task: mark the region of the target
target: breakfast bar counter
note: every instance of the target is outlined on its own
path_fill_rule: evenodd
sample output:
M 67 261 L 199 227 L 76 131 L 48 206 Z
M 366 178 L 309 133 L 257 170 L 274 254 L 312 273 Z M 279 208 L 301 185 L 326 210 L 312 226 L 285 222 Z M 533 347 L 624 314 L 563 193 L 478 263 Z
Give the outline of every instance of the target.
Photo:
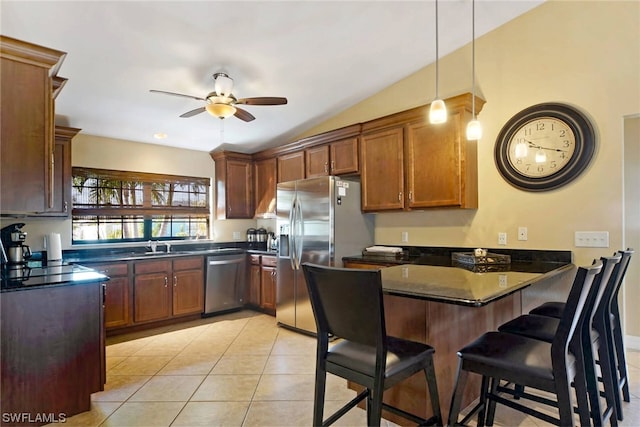
M 479 268 L 475 266 L 455 266 L 447 256 L 431 257 L 423 256 L 401 262 L 385 262 L 382 266 L 374 260 L 355 257 L 343 259 L 345 267 L 372 268 L 381 268 L 387 334 L 432 345 L 435 349 L 434 361 L 441 408 L 443 417 L 447 417 L 457 369 L 457 351 L 483 333 L 492 330 L 545 301 L 565 299 L 577 268 L 568 260 L 524 260 L 512 257 L 512 264 L 496 268 Z M 385 392 L 385 402 L 427 418 L 432 414 L 424 377 L 420 375 L 415 375 Z M 469 380 L 472 384 L 466 388 L 463 405 L 469 405 L 479 395 L 480 377 L 471 375 Z M 384 412 L 385 417 L 401 425 L 407 421 Z

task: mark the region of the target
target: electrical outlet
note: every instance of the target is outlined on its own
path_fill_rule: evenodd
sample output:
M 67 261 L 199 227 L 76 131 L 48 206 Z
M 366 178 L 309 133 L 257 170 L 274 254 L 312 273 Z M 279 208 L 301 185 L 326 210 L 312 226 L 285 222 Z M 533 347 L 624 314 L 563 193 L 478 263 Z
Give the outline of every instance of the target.
M 508 282 L 507 275 L 505 274 L 499 274 L 498 279 L 498 284 L 500 288 L 505 288 L 508 286 Z
M 241 232 L 237 231 L 234 231 L 233 234 L 233 240 L 241 240 Z
M 408 279 L 409 277 L 409 268 L 407 267 L 403 267 L 402 270 L 402 278 Z
M 518 240 L 523 241 L 529 240 L 528 239 L 528 231 L 527 227 L 524 227 L 520 226 L 522 227 L 518 227 Z
M 574 238 L 574 243 L 576 247 L 596 247 L 609 248 L 609 233 L 606 231 L 576 231 Z
M 498 244 L 501 245 L 507 245 L 507 233 L 505 232 L 499 232 L 498 235 Z
M 401 239 L 402 243 L 407 243 L 409 242 L 409 238 L 408 233 L 407 231 L 403 231 L 401 235 Z

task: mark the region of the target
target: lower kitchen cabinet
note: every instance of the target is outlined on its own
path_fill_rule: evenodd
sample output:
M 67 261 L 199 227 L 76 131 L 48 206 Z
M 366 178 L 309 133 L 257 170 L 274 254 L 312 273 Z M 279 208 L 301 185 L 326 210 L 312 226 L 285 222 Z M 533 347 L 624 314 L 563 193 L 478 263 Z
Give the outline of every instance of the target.
M 189 257 L 170 260 L 139 261 L 134 264 L 134 322 L 139 323 L 157 321 L 193 314 L 202 313 L 204 305 L 204 257 Z
M 111 278 L 106 284 L 105 299 L 105 328 L 110 329 L 128 326 L 131 324 L 131 313 L 130 294 L 131 292 L 128 263 L 124 262 L 120 263 L 115 263 L 95 265 L 90 265 L 90 267 Z
M 136 262 L 134 266 L 134 322 L 145 322 L 163 320 L 171 317 L 172 311 L 172 292 L 169 286 L 169 277 L 171 273 L 171 262 L 168 260 L 161 260 L 157 261 L 150 261 Z
M 178 316 L 203 312 L 204 302 L 204 271 L 203 269 L 204 257 L 195 257 L 193 258 L 181 258 L 173 260 L 173 307 L 172 316 Z
M 259 255 L 252 254 L 250 257 L 250 278 L 246 296 L 247 300 L 247 304 L 264 312 L 271 315 L 275 315 L 276 305 L 277 261 L 277 257 L 273 256 Z
M 277 267 L 277 258 L 272 256 L 262 256 L 261 265 L 261 284 L 260 307 L 266 312 L 275 316 L 276 304 Z

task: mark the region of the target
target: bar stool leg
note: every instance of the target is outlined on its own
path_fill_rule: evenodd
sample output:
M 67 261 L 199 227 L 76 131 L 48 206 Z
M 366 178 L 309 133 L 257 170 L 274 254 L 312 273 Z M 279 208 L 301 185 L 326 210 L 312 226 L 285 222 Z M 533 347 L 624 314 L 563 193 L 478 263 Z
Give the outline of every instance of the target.
M 458 417 L 461 409 L 461 405 L 465 387 L 468 379 L 469 372 L 462 369 L 462 363 L 460 360 L 458 366 L 458 371 L 454 388 L 454 394 L 453 394 L 449 412 L 448 426 L 452 427 L 458 425 Z

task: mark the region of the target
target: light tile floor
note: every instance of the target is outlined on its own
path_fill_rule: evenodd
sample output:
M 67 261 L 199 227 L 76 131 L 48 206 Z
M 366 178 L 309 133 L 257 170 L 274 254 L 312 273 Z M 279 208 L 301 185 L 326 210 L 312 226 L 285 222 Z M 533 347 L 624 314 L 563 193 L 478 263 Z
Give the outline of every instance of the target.
M 92 395 L 92 410 L 67 419 L 68 426 L 140 426 L 147 427 L 182 426 L 309 426 L 312 419 L 315 352 L 315 339 L 277 326 L 274 317 L 250 311 L 241 311 L 149 331 L 113 337 L 107 340 L 107 382 L 105 391 Z M 621 426 L 640 426 L 640 379 L 640 352 L 629 352 L 629 367 L 631 380 L 632 404 L 625 404 L 625 418 Z M 356 395 L 347 389 L 345 381 L 329 374 L 326 411 L 334 410 Z M 546 426 L 544 422 L 499 406 L 496 415 L 496 426 Z M 343 426 L 366 426 L 365 411 L 355 408 L 335 424 Z M 382 425 L 393 426 L 389 421 Z

